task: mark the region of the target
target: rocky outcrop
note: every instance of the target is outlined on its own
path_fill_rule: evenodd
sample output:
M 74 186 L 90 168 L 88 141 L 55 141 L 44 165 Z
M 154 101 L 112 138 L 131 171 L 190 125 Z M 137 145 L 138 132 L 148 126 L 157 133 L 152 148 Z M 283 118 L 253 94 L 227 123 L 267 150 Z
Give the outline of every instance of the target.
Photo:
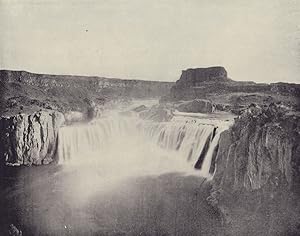
M 8 234 L 10 236 L 21 236 L 23 235 L 21 230 L 20 230 L 15 226 L 12 224 L 11 223 L 9 227 Z
M 236 119 L 234 125 L 228 130 L 222 133 L 220 138 L 219 147 L 216 159 L 216 171 L 213 180 L 214 189 L 209 200 L 214 205 L 222 212 L 225 223 L 229 230 L 229 235 L 287 235 L 291 233 L 299 231 L 300 209 L 300 129 L 300 115 L 281 105 L 272 104 L 266 108 L 262 108 L 258 106 L 252 105 L 240 116 Z
M 200 68 L 199 68 L 183 70 L 180 79 L 175 83 L 184 87 L 194 87 L 199 85 L 200 87 L 203 82 L 225 81 L 229 80 L 228 79 L 227 76 L 227 72 L 225 68 L 220 66 L 216 66 L 218 67 Z
M 252 103 L 256 103 L 262 106 L 264 105 L 268 105 L 272 102 L 281 102 L 294 108 L 300 110 L 300 84 L 278 83 L 269 84 L 261 83 L 257 83 L 249 81 L 235 81 L 229 78 L 228 77 L 226 69 L 224 67 L 216 66 L 218 67 L 201 68 L 189 69 L 182 71 L 180 78 L 171 89 L 169 94 L 162 97 L 160 101 L 165 103 L 170 102 L 177 102 L 181 100 L 187 101 L 197 99 L 205 99 L 210 100 L 215 104 L 220 104 L 219 108 L 229 107 L 229 111 L 234 111 L 235 114 L 240 113 L 240 106 L 246 106 L 246 107 Z
M 53 161 L 56 148 L 57 135 L 59 127 L 64 123 L 64 117 L 62 113 L 56 111 L 52 111 L 42 110 L 44 111 L 39 111 L 32 114 L 19 114 L 8 117 L 1 117 L 0 122 L 0 160 L 2 165 L 35 165 L 48 164 Z
M 297 164 L 300 156 L 300 117 L 296 115 L 291 111 L 289 115 L 289 109 L 279 105 L 271 104 L 268 108 L 264 109 L 252 104 L 241 116 L 237 118 L 233 126 L 221 135 L 220 143 L 220 147 L 217 158 L 217 171 L 215 175 L 215 182 L 222 186 L 226 186 L 232 189 L 244 188 L 247 190 L 259 189 L 266 184 L 272 175 L 280 174 L 291 186 L 297 184 L 300 176 Z
M 214 107 L 211 101 L 202 99 L 196 99 L 194 100 L 180 103 L 177 105 L 175 105 L 175 107 L 178 111 L 182 112 L 199 113 L 212 113 L 214 108 Z
M 150 109 L 143 111 L 140 112 L 139 115 L 140 118 L 148 120 L 160 122 L 169 121 L 173 118 L 173 115 L 172 110 L 166 107 L 162 106 L 152 106 Z

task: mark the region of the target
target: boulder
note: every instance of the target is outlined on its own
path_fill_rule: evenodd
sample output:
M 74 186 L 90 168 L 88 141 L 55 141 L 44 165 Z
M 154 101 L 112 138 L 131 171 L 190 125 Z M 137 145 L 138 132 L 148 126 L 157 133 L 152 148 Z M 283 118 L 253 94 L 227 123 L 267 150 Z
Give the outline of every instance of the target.
M 169 109 L 163 106 L 153 106 L 148 110 L 146 110 L 139 113 L 140 118 L 144 119 L 149 120 L 160 122 L 169 121 L 173 118 L 173 115 L 172 110 Z
M 11 223 L 9 227 L 8 234 L 10 236 L 22 236 L 22 231 L 17 228 L 17 227 L 12 224 Z
M 175 105 L 175 107 L 178 111 L 182 112 L 201 113 L 212 113 L 214 108 L 213 103 L 212 105 L 211 101 L 202 99 L 195 99 L 195 100 L 184 102 L 181 103 L 177 105 Z

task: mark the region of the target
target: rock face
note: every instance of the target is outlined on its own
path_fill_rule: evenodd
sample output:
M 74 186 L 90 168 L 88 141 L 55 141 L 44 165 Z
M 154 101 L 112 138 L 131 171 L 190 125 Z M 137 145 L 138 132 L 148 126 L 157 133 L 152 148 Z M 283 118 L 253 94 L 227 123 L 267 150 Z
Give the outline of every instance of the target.
M 216 159 L 216 170 L 213 181 L 214 190 L 209 200 L 218 207 L 223 214 L 225 223 L 229 226 L 229 235 L 266 235 L 266 231 L 270 235 L 288 235 L 299 230 L 300 210 L 300 130 L 300 115 L 290 111 L 283 106 L 272 104 L 267 108 L 262 108 L 252 105 L 238 118 L 230 129 L 222 133 L 220 138 L 219 147 Z
M 150 109 L 146 110 L 140 112 L 139 115 L 142 119 L 150 120 L 159 122 L 170 121 L 173 117 L 172 111 L 170 109 L 163 106 L 152 106 Z
M 171 89 L 169 94 L 162 97 L 160 102 L 177 102 L 181 100 L 188 101 L 186 100 L 203 99 L 211 100 L 215 104 L 219 104 L 218 108 L 226 107 L 227 112 L 233 110 L 238 113 L 253 102 L 262 105 L 268 105 L 272 102 L 282 102 L 295 108 L 300 110 L 300 84 L 278 83 L 269 84 L 241 81 L 235 81 L 229 78 L 228 77 L 226 69 L 220 66 L 216 67 L 189 69 L 182 71 L 180 78 Z
M 285 114 L 289 111 L 279 105 L 271 104 L 267 109 L 263 109 L 257 106 L 253 105 L 242 114 L 235 122 L 232 128 L 222 134 L 220 141 L 220 147 L 217 158 L 217 171 L 215 175 L 215 182 L 223 186 L 224 185 L 233 189 L 245 188 L 247 190 L 254 190 L 263 187 L 268 181 L 271 176 L 280 174 L 291 186 L 298 184 L 300 175 L 297 164 L 300 164 L 300 117 L 292 114 L 291 115 Z
M 2 165 L 33 165 L 47 164 L 53 161 L 56 148 L 57 133 L 59 128 L 64 122 L 64 117 L 62 113 L 54 111 L 45 111 L 34 112 L 33 114 L 20 114 L 9 117 L 2 117 L 0 120 L 0 139 L 1 137 L 0 146 L 0 161 Z
M 212 103 L 210 102 L 212 101 L 201 99 L 196 99 L 191 101 L 185 102 L 183 102 L 176 106 L 175 107 L 178 111 L 182 112 L 201 113 L 212 113 L 214 108 Z
M 58 109 L 62 112 L 66 107 L 69 110 L 76 110 L 86 105 L 86 101 L 91 100 L 97 103 L 119 98 L 158 98 L 168 93 L 171 87 L 175 83 L 171 82 L 150 81 L 140 80 L 132 80 L 108 78 L 93 76 L 54 75 L 29 73 L 25 71 L 20 71 L 0 70 L 0 77 L 1 87 L 5 87 L 5 98 L 17 100 L 21 95 L 23 100 L 25 99 L 29 106 L 36 105 L 40 107 L 50 106 Z
M 228 80 L 227 76 L 227 72 L 224 67 L 218 66 L 219 67 L 200 68 L 183 70 L 180 78 L 176 84 L 181 85 L 185 87 L 190 87 L 201 86 L 202 81 L 203 82 L 224 81 Z

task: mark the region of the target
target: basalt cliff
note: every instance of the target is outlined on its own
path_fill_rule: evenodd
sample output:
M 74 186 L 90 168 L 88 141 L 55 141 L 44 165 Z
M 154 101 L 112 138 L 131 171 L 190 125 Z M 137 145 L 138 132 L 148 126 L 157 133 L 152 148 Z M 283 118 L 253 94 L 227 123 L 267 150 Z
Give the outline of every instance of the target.
M 220 212 L 225 231 L 223 235 L 297 235 L 300 231 L 300 148 L 300 84 L 279 83 L 263 84 L 251 82 L 241 82 L 230 79 L 224 67 L 203 68 L 189 69 L 182 71 L 180 78 L 171 89 L 169 94 L 161 98 L 161 104 L 172 104 L 176 108 L 183 108 L 183 111 L 193 112 L 197 110 L 204 113 L 217 111 L 234 113 L 236 117 L 232 126 L 221 134 L 217 149 L 212 161 L 214 170 L 211 195 L 207 200 Z M 191 104 L 207 104 L 205 100 L 212 104 L 212 109 L 206 109 L 207 105 L 195 110 L 196 106 Z
M 218 151 L 215 162 L 215 172 L 213 180 L 213 190 L 208 200 L 219 209 L 222 215 L 225 227 L 228 235 L 298 235 L 300 228 L 300 206 L 299 202 L 300 194 L 300 114 L 280 105 L 272 104 L 266 108 L 262 108 L 256 105 L 251 105 L 241 116 L 237 117 L 232 127 L 221 134 Z
M 33 114 L 19 114 L 8 117 L 1 117 L 0 122 L 0 164 L 14 166 L 27 165 L 25 166 L 47 164 L 54 162 L 56 149 L 58 129 L 64 122 L 64 117 L 62 113 L 55 111 L 47 111 L 45 110 L 32 113 Z

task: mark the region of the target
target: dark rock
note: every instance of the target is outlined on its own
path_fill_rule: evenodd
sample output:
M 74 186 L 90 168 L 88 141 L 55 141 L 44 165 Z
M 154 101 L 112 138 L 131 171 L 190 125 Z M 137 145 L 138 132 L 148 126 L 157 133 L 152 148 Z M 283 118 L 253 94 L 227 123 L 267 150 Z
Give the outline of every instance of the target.
M 173 117 L 173 115 L 172 110 L 169 109 L 163 106 L 153 106 L 148 110 L 146 110 L 139 113 L 139 116 L 143 119 L 155 121 L 160 122 L 166 121 L 170 121 Z
M 90 120 L 91 120 L 98 117 L 99 115 L 100 117 L 100 113 L 95 102 L 92 100 L 86 98 L 86 99 L 83 100 L 87 103 L 87 119 Z
M 183 112 L 202 113 L 212 113 L 214 108 L 212 103 L 210 102 L 212 101 L 201 99 L 196 99 L 192 101 L 183 102 L 177 105 L 177 107 L 175 104 L 175 109 L 176 107 L 178 111 Z
M 224 67 L 216 66 L 218 67 L 200 68 L 183 70 L 180 78 L 177 84 L 181 84 L 186 87 L 190 87 L 201 86 L 202 82 L 211 82 L 217 80 L 227 80 L 227 72 Z
M 22 231 L 17 228 L 17 227 L 12 224 L 11 223 L 9 227 L 8 234 L 10 236 L 22 236 Z
M 138 112 L 140 112 L 145 110 L 148 108 L 144 105 L 141 105 L 133 109 L 133 111 Z
M 181 77 L 171 89 L 169 94 L 166 94 L 160 99 L 160 103 L 175 102 L 182 100 L 207 99 L 212 101 L 215 104 L 222 104 L 222 106 L 230 105 L 232 107 L 235 114 L 239 114 L 242 111 L 237 106 L 247 106 L 252 103 L 260 104 L 261 106 L 268 105 L 273 102 L 282 102 L 286 105 L 293 107 L 295 109 L 300 110 L 300 85 L 298 84 L 280 83 L 268 84 L 245 81 L 235 81 L 229 78 L 228 77 L 225 68 L 221 67 L 212 67 L 208 68 L 189 69 L 182 71 Z M 222 109 L 221 105 L 217 106 Z

